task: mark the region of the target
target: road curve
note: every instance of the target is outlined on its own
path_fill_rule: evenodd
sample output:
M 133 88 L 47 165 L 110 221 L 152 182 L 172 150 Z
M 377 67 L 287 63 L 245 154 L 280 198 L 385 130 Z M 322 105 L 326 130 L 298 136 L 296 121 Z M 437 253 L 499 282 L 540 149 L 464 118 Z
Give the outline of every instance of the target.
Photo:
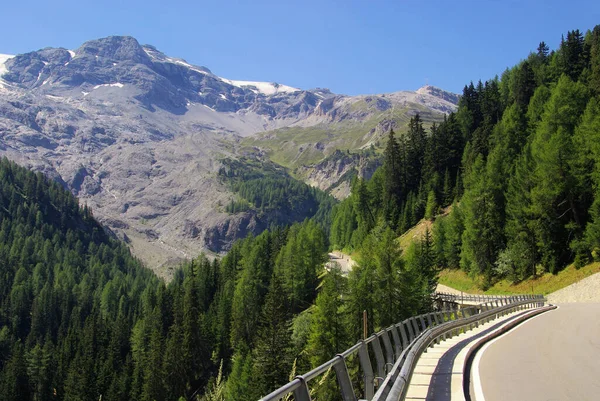
M 556 310 L 544 313 L 520 325 L 482 348 L 475 360 L 472 372 L 472 388 L 477 393 L 478 382 L 486 401 L 534 400 L 600 400 L 600 303 L 592 304 L 562 304 Z M 474 401 L 483 401 L 474 397 Z

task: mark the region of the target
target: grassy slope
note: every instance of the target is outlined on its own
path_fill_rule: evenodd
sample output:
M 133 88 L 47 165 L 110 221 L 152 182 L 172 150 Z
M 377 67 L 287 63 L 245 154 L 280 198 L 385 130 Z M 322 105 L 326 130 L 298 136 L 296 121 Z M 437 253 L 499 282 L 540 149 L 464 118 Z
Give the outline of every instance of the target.
M 555 275 L 549 273 L 514 284 L 507 280 L 502 280 L 498 282 L 491 288 L 484 292 L 478 288 L 479 279 L 472 279 L 467 274 L 460 270 L 453 270 L 447 269 L 441 272 L 439 280 L 440 283 L 464 292 L 473 293 L 498 294 L 516 294 L 533 293 L 546 295 L 568 286 L 589 276 L 596 273 L 600 273 L 600 262 L 595 262 L 579 269 L 577 269 L 572 265 Z
M 247 147 L 252 147 L 256 146 L 266 150 L 271 160 L 286 167 L 293 168 L 303 165 L 309 165 L 317 163 L 337 149 L 346 150 L 346 149 L 355 150 L 378 140 L 384 141 L 386 133 L 379 133 L 380 136 L 376 138 L 368 134 L 383 120 L 389 119 L 397 121 L 398 127 L 394 130 L 398 133 L 406 132 L 410 118 L 410 112 L 417 108 L 425 122 L 423 127 L 428 128 L 433 121 L 440 122 L 443 118 L 442 114 L 432 112 L 423 106 L 414 104 L 412 108 L 396 108 L 383 112 L 375 112 L 363 121 L 348 120 L 333 124 L 320 124 L 310 127 L 289 127 L 263 133 L 243 139 L 241 145 Z M 366 106 L 359 104 L 352 104 L 352 112 L 362 111 L 369 113 Z M 320 142 L 323 146 L 319 149 L 314 145 Z
M 460 291 L 477 294 L 521 294 L 533 292 L 539 294 L 548 294 L 570 285 L 596 273 L 600 273 L 600 262 L 596 262 L 578 269 L 571 265 L 556 275 L 546 273 L 534 279 L 530 279 L 514 284 L 508 280 L 502 280 L 496 283 L 485 292 L 480 289 L 481 278 L 471 278 L 464 271 L 447 269 L 443 270 L 440 274 L 439 283 L 453 288 Z M 411 242 L 418 240 L 424 235 L 426 228 L 432 229 L 432 222 L 424 219 L 415 226 L 399 237 L 398 241 L 400 246 L 403 250 L 407 249 Z M 449 213 L 449 208 L 443 211 L 443 217 Z

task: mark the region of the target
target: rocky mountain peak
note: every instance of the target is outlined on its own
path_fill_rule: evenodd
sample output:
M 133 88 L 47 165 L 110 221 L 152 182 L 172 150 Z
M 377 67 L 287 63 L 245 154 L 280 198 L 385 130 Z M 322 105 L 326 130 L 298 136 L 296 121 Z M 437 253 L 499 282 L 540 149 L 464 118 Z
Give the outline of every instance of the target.
M 150 58 L 136 39 L 129 36 L 112 36 L 86 42 L 78 49 L 75 52 L 75 56 L 103 57 L 103 58 L 118 62 L 130 62 L 144 64 L 151 64 Z
M 426 95 L 430 95 L 441 99 L 457 105 L 460 98 L 459 94 L 452 93 L 431 85 L 425 85 L 416 91 L 417 94 Z
M 65 185 L 94 210 L 97 217 L 119 235 L 130 240 L 134 251 L 153 266 L 167 263 L 166 259 L 186 257 L 204 249 L 218 251 L 249 232 L 258 233 L 262 226 L 256 214 L 227 214 L 223 206 L 238 198 L 217 176 L 223 158 L 235 158 L 249 151 L 262 153 L 269 149 L 268 140 L 284 144 L 286 155 L 302 166 L 314 158 L 317 163 L 336 149 L 366 148 L 408 115 L 424 111 L 433 119 L 456 109 L 457 96 L 433 87 L 387 94 L 354 96 L 337 95 L 324 88 L 305 90 L 279 83 L 228 79 L 219 76 L 207 68 L 167 55 L 150 45 L 141 45 L 134 37 L 112 36 L 85 42 L 78 49 L 46 48 L 15 56 L 0 55 L 0 154 L 45 173 Z M 355 170 L 359 174 L 372 168 L 361 168 L 361 160 L 349 160 L 338 151 L 327 163 L 318 165 L 316 175 L 309 179 L 335 189 L 340 197 L 348 194 L 349 186 L 343 178 Z M 244 135 L 258 142 L 245 142 Z

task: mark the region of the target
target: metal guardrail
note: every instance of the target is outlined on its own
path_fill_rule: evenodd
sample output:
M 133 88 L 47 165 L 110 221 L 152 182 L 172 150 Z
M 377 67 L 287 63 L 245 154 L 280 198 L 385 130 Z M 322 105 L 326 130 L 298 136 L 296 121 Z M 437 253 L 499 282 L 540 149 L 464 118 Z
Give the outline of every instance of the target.
M 262 398 L 261 401 L 277 401 L 292 393 L 296 401 L 311 401 L 310 391 L 308 385 L 309 381 L 333 368 L 335 373 L 343 401 L 358 401 L 345 360 L 351 356 L 358 355 L 364 386 L 364 396 L 366 400 L 386 400 L 388 394 L 405 394 L 405 387 L 395 388 L 400 383 L 409 384 L 417 357 L 434 341 L 438 342 L 457 332 L 462 327 L 476 324 L 506 310 L 531 303 L 545 303 L 543 296 L 524 295 L 497 298 L 482 304 L 465 308 L 431 313 L 414 316 L 372 335 L 368 338 L 360 341 L 352 347 L 305 374 L 298 376 L 292 381 Z M 373 354 L 376 365 L 376 377 L 371 360 Z M 380 384 L 375 394 L 376 382 Z
M 448 335 L 458 334 L 463 329 L 470 329 L 482 322 L 486 322 L 507 314 L 513 311 L 526 308 L 530 306 L 541 307 L 545 302 L 545 298 L 540 295 L 530 295 L 528 296 L 511 297 L 486 303 L 481 313 L 477 315 L 445 323 L 439 326 L 429 329 L 413 343 L 407 351 L 405 358 L 394 365 L 394 369 L 375 395 L 372 401 L 395 400 L 404 400 L 415 368 L 419 358 L 433 343 L 437 343 Z M 487 308 L 488 304 L 495 305 L 495 307 Z
M 440 292 L 436 292 L 434 296 L 439 299 L 443 301 L 450 302 L 477 302 L 481 303 L 508 298 L 511 298 L 512 296 L 497 295 L 461 294 L 461 295 L 449 293 Z

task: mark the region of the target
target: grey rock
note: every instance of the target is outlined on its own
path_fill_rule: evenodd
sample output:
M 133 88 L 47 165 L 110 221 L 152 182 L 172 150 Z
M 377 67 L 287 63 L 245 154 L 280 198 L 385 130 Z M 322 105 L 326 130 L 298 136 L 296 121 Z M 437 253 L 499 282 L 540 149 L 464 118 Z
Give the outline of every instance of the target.
M 217 177 L 221 159 L 242 154 L 265 154 L 260 147 L 247 148 L 239 145 L 242 137 L 290 126 L 334 125 L 346 120 L 358 121 L 401 104 L 415 102 L 437 113 L 451 111 L 458 99 L 436 88 L 423 89 L 422 93 L 402 92 L 396 94 L 353 97 L 333 94 L 327 89 L 296 90 L 277 84 L 242 84 L 219 77 L 205 67 L 192 65 L 181 59 L 169 57 L 150 45 L 140 45 L 134 38 L 114 36 L 87 42 L 74 51 L 60 48 L 47 48 L 13 57 L 3 65 L 7 71 L 0 79 L 0 154 L 47 175 L 71 190 L 119 237 L 129 242 L 135 254 L 159 270 L 171 261 L 192 257 L 203 251 L 218 253 L 227 250 L 234 240 L 266 229 L 265 223 L 255 213 L 226 214 L 222 207 L 234 196 Z M 361 167 L 360 160 L 348 159 L 322 164 L 307 173 L 307 181 L 330 187 L 350 169 L 358 169 L 357 174 L 368 176 L 369 167 Z M 324 152 L 336 145 L 325 138 L 302 146 Z M 352 106 L 361 103 L 369 105 L 352 112 Z M 283 221 L 290 216 L 279 216 Z

